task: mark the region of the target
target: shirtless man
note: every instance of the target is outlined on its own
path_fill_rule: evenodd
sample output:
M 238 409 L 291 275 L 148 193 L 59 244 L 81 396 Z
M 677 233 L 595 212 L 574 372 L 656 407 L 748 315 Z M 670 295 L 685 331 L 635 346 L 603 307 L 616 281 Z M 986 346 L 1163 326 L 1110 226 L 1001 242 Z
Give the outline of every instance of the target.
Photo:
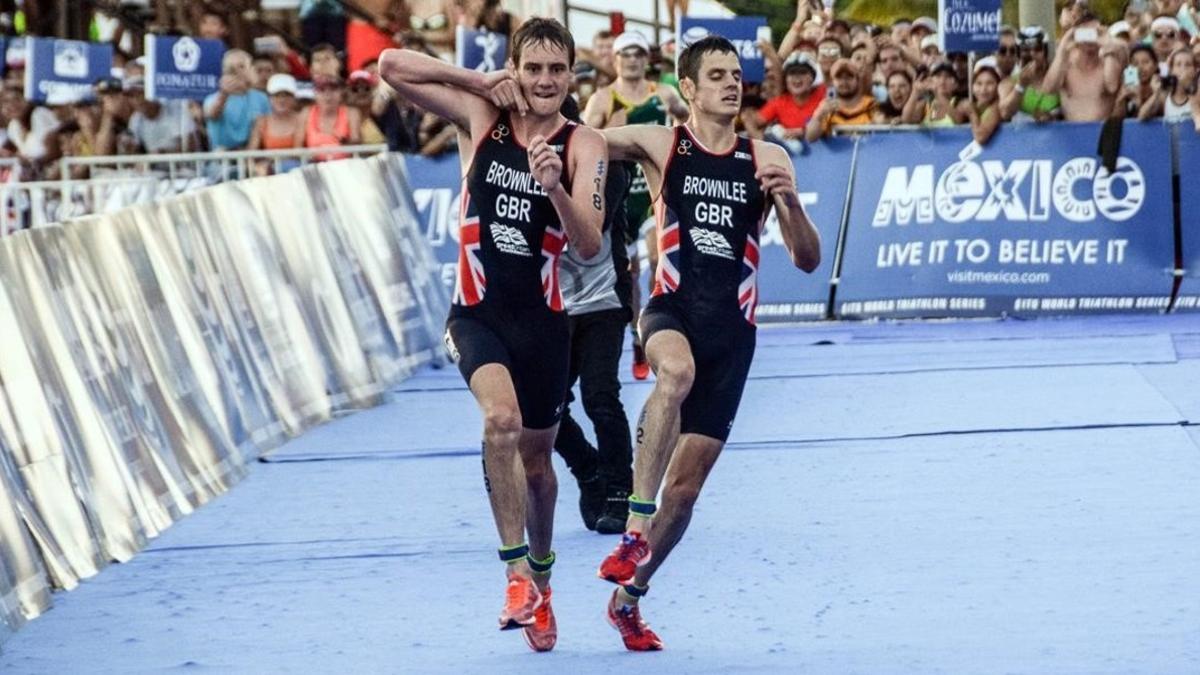
M 1100 28 L 1100 20 L 1089 13 L 1084 13 L 1074 25 L 1064 33 L 1042 85 L 1042 90 L 1049 94 L 1058 93 L 1061 98 L 1061 106 L 1065 121 L 1103 121 L 1111 114 L 1114 101 L 1120 90 L 1127 57 L 1126 47 L 1119 41 L 1110 38 Z

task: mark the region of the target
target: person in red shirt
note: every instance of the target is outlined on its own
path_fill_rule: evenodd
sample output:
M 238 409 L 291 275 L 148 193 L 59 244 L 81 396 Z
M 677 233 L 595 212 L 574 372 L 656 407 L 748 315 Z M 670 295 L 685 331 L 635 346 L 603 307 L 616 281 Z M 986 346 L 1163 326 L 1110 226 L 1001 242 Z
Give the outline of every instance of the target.
M 785 61 L 783 71 L 785 92 L 771 99 L 757 112 L 757 126 L 765 129 L 764 135 L 766 139 L 781 143 L 795 152 L 798 148 L 792 149 L 792 145 L 798 146 L 804 137 L 807 124 L 825 97 L 827 89 L 816 63 L 806 54 L 796 51 Z

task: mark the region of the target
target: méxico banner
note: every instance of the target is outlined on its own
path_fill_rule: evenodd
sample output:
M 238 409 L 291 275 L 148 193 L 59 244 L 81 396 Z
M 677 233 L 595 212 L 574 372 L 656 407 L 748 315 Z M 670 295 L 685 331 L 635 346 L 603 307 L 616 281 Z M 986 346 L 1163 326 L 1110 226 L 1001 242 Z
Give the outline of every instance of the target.
M 1200 309 L 1200 194 L 1195 187 L 1195 177 L 1200 174 L 1200 134 L 1195 132 L 1192 121 L 1176 125 L 1174 131 L 1178 136 L 1178 168 L 1181 179 L 1180 199 L 1182 259 L 1184 275 L 1174 307 L 1176 310 L 1195 311 Z
M 851 211 L 835 308 L 839 317 L 927 317 L 1062 314 L 1120 311 L 1162 311 L 1171 294 L 1174 251 L 1169 129 L 1159 124 L 1126 123 L 1115 173 L 1107 172 L 1096 153 L 1101 125 L 1004 126 L 984 149 L 972 144 L 970 129 L 872 136 L 860 140 Z

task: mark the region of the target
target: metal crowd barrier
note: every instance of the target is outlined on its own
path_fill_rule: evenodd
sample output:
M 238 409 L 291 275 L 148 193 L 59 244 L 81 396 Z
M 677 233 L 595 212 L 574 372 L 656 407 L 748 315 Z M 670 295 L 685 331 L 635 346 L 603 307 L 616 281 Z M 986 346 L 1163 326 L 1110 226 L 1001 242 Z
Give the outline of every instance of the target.
M 385 144 L 315 148 L 302 148 L 278 150 L 232 151 L 80 157 L 65 157 L 59 160 L 62 176 L 71 176 L 74 168 L 86 168 L 89 176 L 126 172 L 151 173 L 173 181 L 200 176 L 210 177 L 215 182 L 246 179 L 258 175 L 254 167 L 269 163 L 272 175 L 317 161 L 326 156 L 366 157 L 388 151 Z
M 376 405 L 399 379 L 443 353 L 441 320 L 448 310 L 449 296 L 436 280 L 436 264 L 422 238 L 401 157 L 382 155 L 368 159 L 324 163 L 279 175 L 211 186 L 171 199 L 90 217 L 80 226 L 50 225 L 0 239 L 0 317 L 5 343 L 0 352 L 0 640 L 51 606 L 51 589 L 71 589 L 112 561 L 127 561 L 169 525 L 233 486 L 259 454 L 347 409 Z
M 0 183 L 0 238 L 18 230 L 42 226 L 96 213 L 105 213 L 134 204 L 147 202 L 159 195 L 159 179 L 153 176 L 132 175 L 103 177 L 84 181 L 40 181 Z

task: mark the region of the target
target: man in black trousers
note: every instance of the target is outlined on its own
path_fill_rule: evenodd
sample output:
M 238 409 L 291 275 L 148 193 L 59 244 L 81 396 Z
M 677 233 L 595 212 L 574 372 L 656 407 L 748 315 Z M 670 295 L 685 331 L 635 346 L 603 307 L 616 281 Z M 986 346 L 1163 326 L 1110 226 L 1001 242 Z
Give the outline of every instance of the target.
M 628 260 L 623 238 L 624 206 L 631 182 L 629 173 L 621 165 L 609 166 L 605 190 L 606 215 L 600 253 L 590 259 L 581 259 L 569 245 L 560 260 L 560 284 L 570 327 L 570 387 L 579 381 L 584 411 L 593 424 L 598 447 L 593 447 L 568 409 L 574 395 L 568 389 L 555 445 L 579 484 L 581 515 L 586 527 L 605 534 L 618 534 L 624 531 L 628 510 L 628 498 L 632 483 L 632 446 L 629 422 L 620 399 L 619 362 L 624 342 L 624 330 L 630 321 L 632 281 L 628 269 Z M 569 119 L 577 119 L 577 107 L 569 97 L 562 113 Z

